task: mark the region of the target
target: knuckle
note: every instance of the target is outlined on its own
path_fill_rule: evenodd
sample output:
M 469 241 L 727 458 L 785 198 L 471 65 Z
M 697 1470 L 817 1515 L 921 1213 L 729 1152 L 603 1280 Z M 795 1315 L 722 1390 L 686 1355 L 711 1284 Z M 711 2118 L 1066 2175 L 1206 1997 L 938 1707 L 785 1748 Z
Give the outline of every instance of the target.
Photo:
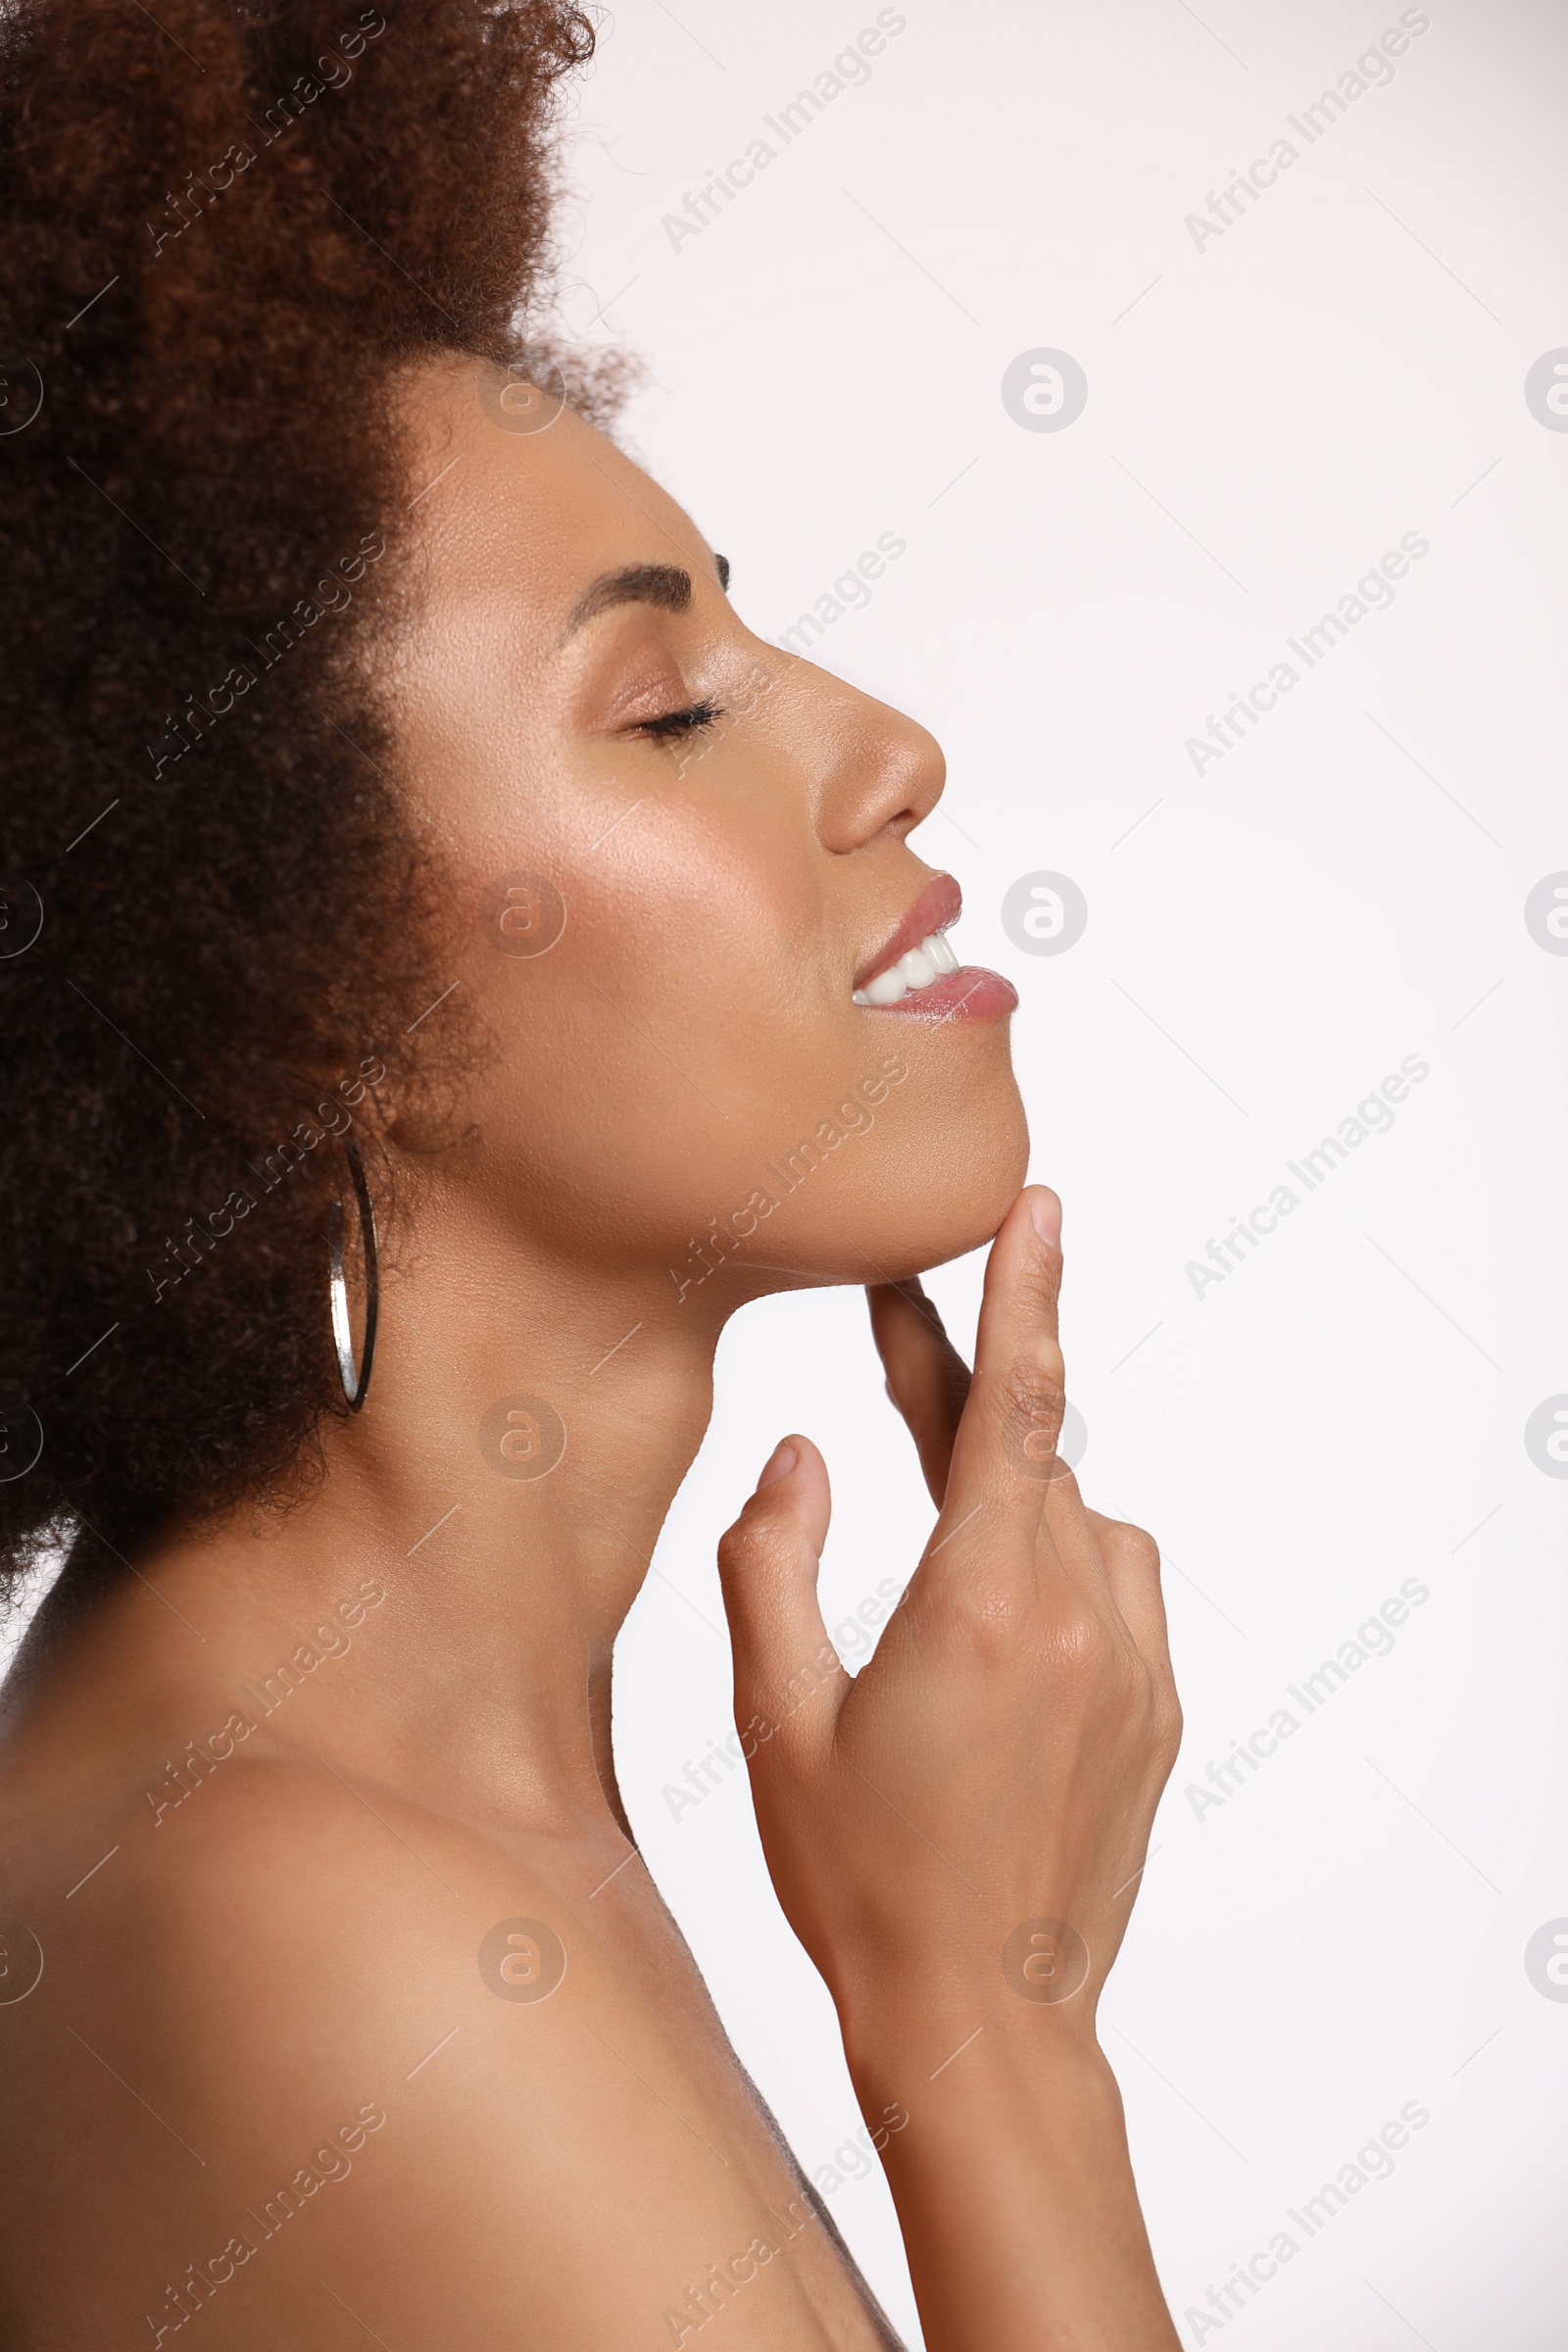
M 1054 1319 L 1058 1306 L 1063 1261 L 1060 1252 L 1042 1247 L 1026 1254 L 1015 1276 L 1016 1294 L 1026 1312 L 1045 1320 Z
M 777 1531 L 762 1514 L 746 1511 L 720 1538 L 717 1548 L 720 1571 L 744 1580 L 749 1571 L 761 1567 L 775 1555 L 778 1542 Z
M 1054 1679 L 1065 1694 L 1126 1744 L 1130 1753 L 1162 1752 L 1168 1726 L 1160 1711 L 1160 1694 L 1142 1656 L 1111 1622 L 1084 1606 L 1061 1611 L 1052 1627 L 1050 1639 Z M 1180 1715 L 1175 1716 L 1176 1737 L 1179 1740 Z
M 1026 1352 L 1021 1353 L 1015 1368 L 1017 1377 L 1024 1383 L 1042 1387 L 1051 1395 L 1064 1399 L 1065 1368 L 1062 1350 L 1054 1336 L 1041 1334 Z
M 1114 1562 L 1119 1568 L 1156 1580 L 1161 1566 L 1158 1543 L 1148 1531 L 1131 1523 L 1109 1522 L 1104 1540 Z
M 1016 1589 L 998 1580 L 974 1577 L 950 1592 L 946 1596 L 946 1613 L 952 1630 L 966 1650 L 984 1663 L 1018 1656 L 1027 1599 Z
M 1182 1709 L 1173 1688 L 1167 1687 L 1157 1693 L 1153 1711 L 1152 1743 L 1155 1757 L 1166 1778 L 1174 1767 L 1181 1746 L 1184 1731 L 1184 1718 Z
M 1065 1409 L 1064 1367 L 1059 1349 L 1051 1348 L 1017 1359 L 1008 1369 L 1003 1388 L 1003 1405 L 1008 1424 L 1021 1441 L 1032 1432 L 1048 1432 L 1053 1441 L 1059 1432 Z

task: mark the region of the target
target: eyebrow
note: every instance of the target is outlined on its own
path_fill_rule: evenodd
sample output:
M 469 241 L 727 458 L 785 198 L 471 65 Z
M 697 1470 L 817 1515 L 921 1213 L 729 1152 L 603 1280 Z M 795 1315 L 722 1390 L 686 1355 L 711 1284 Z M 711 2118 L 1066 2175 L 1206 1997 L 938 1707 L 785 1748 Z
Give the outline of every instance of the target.
M 588 621 L 610 609 L 628 603 L 646 603 L 677 613 L 689 610 L 693 594 L 692 576 L 683 566 L 639 564 L 601 574 L 591 582 L 573 607 L 563 635 L 567 638 Z M 730 568 L 728 559 L 719 555 L 714 559 L 721 587 L 727 591 Z
M 694 588 L 690 573 L 682 567 L 641 564 L 606 573 L 593 580 L 574 605 L 564 633 L 567 637 L 589 620 L 612 607 L 630 603 L 646 603 L 679 613 L 689 609 Z

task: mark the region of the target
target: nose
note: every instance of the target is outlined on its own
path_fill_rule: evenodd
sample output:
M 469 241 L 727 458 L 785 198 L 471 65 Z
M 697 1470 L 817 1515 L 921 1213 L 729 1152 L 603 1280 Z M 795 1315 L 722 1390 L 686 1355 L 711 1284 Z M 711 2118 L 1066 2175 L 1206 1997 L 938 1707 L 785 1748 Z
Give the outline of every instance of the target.
M 811 690 L 808 710 L 816 783 L 815 829 L 824 848 L 842 855 L 859 849 L 885 832 L 902 841 L 937 806 L 946 782 L 946 763 L 940 745 L 922 725 L 901 712 L 803 662 Z

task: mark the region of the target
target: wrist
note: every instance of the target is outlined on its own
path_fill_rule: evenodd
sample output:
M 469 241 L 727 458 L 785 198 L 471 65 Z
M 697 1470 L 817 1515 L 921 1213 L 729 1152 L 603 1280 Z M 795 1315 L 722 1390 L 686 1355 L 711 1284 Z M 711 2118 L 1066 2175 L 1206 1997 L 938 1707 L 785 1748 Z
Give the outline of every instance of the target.
M 1121 2131 L 1120 2096 L 1112 2070 L 1096 2034 L 1094 2011 L 1088 2000 L 1054 2006 L 1017 2001 L 1005 1990 L 983 2001 L 943 1987 L 840 2008 L 840 2023 L 847 2062 L 862 2110 L 873 2130 L 891 2111 L 958 2123 L 971 2107 L 1004 2107 L 1020 2117 L 1037 2116 L 1044 2131 L 1052 2118 L 1074 2117 L 1080 2125 L 1098 2119 Z
M 918 2071 L 922 2081 L 973 2037 L 992 2051 L 1011 2052 L 1028 2072 L 1040 2067 L 1104 2065 L 1095 2029 L 1100 1984 L 1088 1976 L 1088 1953 L 1080 1943 L 1081 1967 L 1057 1944 L 1037 1936 L 1043 1950 L 1024 1954 L 1026 1966 L 1005 1964 L 1017 1958 L 1004 1946 L 1002 1966 L 981 1965 L 973 1952 L 955 1956 L 955 1965 L 876 1969 L 829 1981 L 851 2070 L 897 2065 Z
M 898 2210 L 931 2352 L 1060 2352 L 1067 2344 L 1101 2352 L 1175 2352 L 1176 2338 L 1160 2292 L 1137 2197 L 1118 2085 L 1094 2034 L 1090 2008 L 1071 2021 L 1049 2004 L 1013 2003 L 1028 2015 L 1008 2015 L 1006 1988 L 983 2018 L 940 1995 L 862 2011 L 846 2026 L 846 2049 L 860 2108 Z

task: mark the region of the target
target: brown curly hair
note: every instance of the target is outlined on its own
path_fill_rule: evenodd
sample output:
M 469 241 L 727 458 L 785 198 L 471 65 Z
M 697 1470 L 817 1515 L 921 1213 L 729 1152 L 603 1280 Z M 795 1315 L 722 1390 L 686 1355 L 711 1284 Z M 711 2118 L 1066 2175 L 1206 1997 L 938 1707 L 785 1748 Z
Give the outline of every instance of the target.
M 429 955 L 433 871 L 404 826 L 365 650 L 396 607 L 394 557 L 412 503 L 388 398 L 396 369 L 443 350 L 516 364 L 550 272 L 560 78 L 592 52 L 588 20 L 552 0 L 162 0 L 155 16 L 119 0 L 9 0 L 0 17 L 0 553 L 11 616 L 0 686 L 0 1574 L 90 1530 L 117 1553 L 255 1494 L 289 1493 L 317 1459 L 321 1416 L 343 1408 L 326 1309 L 325 1201 L 346 1187 L 337 1133 L 352 1123 L 369 1155 L 430 1032 L 409 1033 L 439 989 Z

